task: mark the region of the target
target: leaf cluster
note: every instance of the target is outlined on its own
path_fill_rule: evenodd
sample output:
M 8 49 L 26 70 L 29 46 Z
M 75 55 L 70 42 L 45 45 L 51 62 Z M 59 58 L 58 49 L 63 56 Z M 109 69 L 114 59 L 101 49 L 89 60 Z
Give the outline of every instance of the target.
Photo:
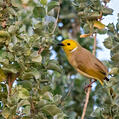
M 61 98 L 61 95 L 55 94 L 52 93 L 54 84 L 51 83 L 53 79 L 53 72 L 57 71 L 58 72 L 62 73 L 61 68 L 57 61 L 50 59 L 51 52 L 50 47 L 53 43 L 53 36 L 51 33 L 54 27 L 55 19 L 51 14 L 52 10 L 59 5 L 59 2 L 52 1 L 47 3 L 47 0 L 34 1 L 26 0 L 27 1 L 21 0 L 13 0 L 9 1 L 5 0 L 0 2 L 0 33 L 0 82 L 1 80 L 0 87 L 0 114 L 0 118 L 9 119 L 18 118 L 27 119 L 31 118 L 36 119 L 48 119 L 52 118 L 63 119 L 65 115 L 59 106 L 59 102 Z

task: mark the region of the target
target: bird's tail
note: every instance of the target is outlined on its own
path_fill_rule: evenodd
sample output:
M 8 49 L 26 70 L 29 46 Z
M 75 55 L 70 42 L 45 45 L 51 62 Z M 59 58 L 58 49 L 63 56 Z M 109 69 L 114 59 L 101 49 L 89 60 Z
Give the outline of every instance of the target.
M 109 81 L 109 79 L 107 77 L 103 78 L 107 81 Z

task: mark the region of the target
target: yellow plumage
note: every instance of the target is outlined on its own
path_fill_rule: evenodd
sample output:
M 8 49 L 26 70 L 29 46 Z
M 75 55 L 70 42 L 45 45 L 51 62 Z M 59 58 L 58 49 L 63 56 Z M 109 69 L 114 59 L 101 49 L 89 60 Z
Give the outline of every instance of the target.
M 90 52 L 86 49 L 81 46 L 80 45 L 79 43 L 75 41 L 70 39 L 67 39 L 63 41 L 58 45 L 61 45 L 66 54 L 68 60 L 71 65 L 81 74 L 89 78 L 95 79 L 98 80 L 103 86 L 103 82 L 105 79 L 108 80 L 107 76 L 108 72 L 108 71 L 104 64 L 100 61 Z

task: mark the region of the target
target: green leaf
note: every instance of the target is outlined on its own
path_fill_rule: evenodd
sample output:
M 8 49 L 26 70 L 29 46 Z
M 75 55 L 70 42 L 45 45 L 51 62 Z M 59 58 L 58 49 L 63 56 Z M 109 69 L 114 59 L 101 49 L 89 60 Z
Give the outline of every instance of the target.
M 15 10 L 11 7 L 8 7 L 7 9 L 10 14 L 16 16 L 17 14 Z
M 34 25 L 34 32 L 39 35 L 43 35 L 45 30 L 45 25 L 44 27 L 43 22 L 38 22 L 38 23 Z M 34 37 L 37 39 L 40 37 L 36 35 L 31 36 Z M 39 33 L 39 31 L 40 31 L 40 32 Z M 37 43 L 37 45 L 38 45 L 38 44 Z
M 43 95 L 43 99 L 44 99 L 48 100 L 53 101 L 53 94 L 50 92 L 45 92 Z
M 108 27 L 109 31 L 113 32 L 114 34 L 115 28 L 115 27 L 113 23 L 109 23 L 107 27 Z
M 17 91 L 18 89 L 17 94 L 17 98 L 20 99 L 24 99 L 22 100 L 27 99 L 28 99 L 30 95 L 28 90 L 20 86 L 17 86 Z
M 40 2 L 42 5 L 46 5 L 47 4 L 47 0 L 40 0 Z
M 103 108 L 96 108 L 91 114 L 92 117 L 100 117 L 101 115 L 101 110 L 102 112 Z
M 36 18 L 41 17 L 39 18 L 44 18 L 46 15 L 46 11 L 44 7 L 35 7 L 33 11 L 33 13 Z
M 15 7 L 21 8 L 22 6 L 22 2 L 19 0 L 11 0 L 12 5 Z
M 44 113 L 40 112 L 38 112 L 38 117 L 41 119 L 48 119 Z
M 42 58 L 41 54 L 38 54 L 38 51 L 34 51 L 31 55 L 33 63 L 34 62 L 41 63 L 42 62 Z
M 97 32 L 100 34 L 106 34 L 107 32 L 107 30 L 105 29 L 97 29 Z
M 21 0 L 22 2 L 22 4 L 28 4 L 30 0 Z
M 32 58 L 32 61 L 35 62 L 41 63 L 42 59 L 42 56 L 40 54 L 36 57 Z
M 104 16 L 105 14 L 105 16 L 108 15 L 112 15 L 113 11 L 113 9 L 106 7 L 104 7 L 102 12 Z
M 57 106 L 53 104 L 52 105 L 48 104 L 50 105 L 47 105 L 40 109 L 47 113 L 51 115 L 51 116 L 58 115 L 56 114 L 61 113 L 61 111 Z
M 7 31 L 1 30 L 0 31 L 0 43 L 5 43 L 5 42 L 10 40 L 10 35 Z
M 55 95 L 54 97 L 54 101 L 56 104 L 60 104 L 58 103 L 62 101 L 61 100 L 62 96 L 60 95 Z
M 106 48 L 111 49 L 113 46 L 112 38 L 110 37 L 109 37 L 105 39 L 103 43 L 104 43 L 104 45 Z
M 53 115 L 53 119 L 64 119 L 64 117 L 69 117 L 65 114 L 63 113 L 60 113 L 56 114 L 54 117 Z M 71 119 L 73 119 L 72 117 Z
M 89 24 L 85 23 L 83 28 L 85 32 L 85 34 L 91 33 L 90 32 L 90 28 Z
M 5 72 L 17 73 L 18 71 L 12 67 L 2 67 L 2 70 L 7 71 Z
M 116 53 L 110 58 L 114 61 L 119 62 L 119 53 Z
M 40 77 L 40 72 L 35 69 L 31 70 L 33 71 L 25 72 L 23 73 L 21 78 L 25 80 L 31 79 L 32 78 L 39 79 Z
M 40 99 L 39 103 L 38 104 L 39 107 L 42 107 L 49 103 L 50 102 L 44 99 Z
M 31 114 L 31 106 L 29 105 L 30 106 L 25 106 L 22 112 L 23 112 L 23 114 L 27 115 L 25 116 L 30 116 Z
M 15 25 L 11 25 L 8 30 L 9 32 L 13 34 L 16 33 L 16 31 L 20 28 Z
M 11 114 L 10 109 L 7 107 L 5 107 L 2 112 L 2 115 L 5 119 L 9 119 L 8 118 Z
M 6 80 L 6 76 L 3 71 L 3 70 L 0 69 L 0 82 Z
M 4 3 L 3 0 L 0 0 L 0 5 L 1 7 Z
M 17 108 L 18 111 L 20 107 L 27 106 L 27 105 L 30 106 L 30 102 L 27 100 L 22 100 L 18 103 Z
M 6 66 L 3 66 L 1 69 L 7 72 L 15 73 L 15 75 L 18 71 L 18 67 L 15 65 L 10 64 Z
M 110 74 L 114 74 L 114 75 L 118 74 L 119 68 L 117 67 L 113 67 L 109 73 Z
M 116 24 L 116 29 L 119 30 L 119 23 Z
M 51 60 L 48 62 L 47 69 L 56 71 L 60 73 L 62 73 L 62 70 L 58 63 L 54 60 Z
M 117 53 L 119 50 L 119 43 L 115 45 L 114 45 L 112 49 L 110 50 L 114 53 Z
M 9 65 L 9 62 L 14 60 L 14 57 L 12 53 L 4 51 L 5 50 L 0 50 L 0 61 L 3 65 L 4 63 L 6 67 L 7 66 Z
M 24 81 L 17 81 L 17 84 L 23 86 L 21 87 L 25 88 L 30 91 L 32 89 L 32 85 L 31 81 L 27 80 L 22 80 Z
M 53 1 L 52 1 L 48 3 L 48 12 L 57 6 L 59 6 L 59 2 Z
M 40 94 L 43 95 L 43 94 L 51 89 L 49 86 L 43 86 L 42 89 L 39 90 Z M 42 81 L 43 81 L 43 80 L 42 79 Z
M 26 115 L 26 116 L 30 115 L 30 102 L 27 100 L 22 100 L 17 104 L 17 108 L 16 111 L 19 112 L 19 108 L 21 107 L 25 107 L 22 109 L 22 113 Z
M 82 12 L 84 13 L 80 12 L 77 14 L 81 17 L 83 18 L 81 19 L 87 19 L 92 21 L 93 20 L 97 20 L 100 16 L 99 12 L 94 12 L 88 13 L 88 16 L 87 13 Z

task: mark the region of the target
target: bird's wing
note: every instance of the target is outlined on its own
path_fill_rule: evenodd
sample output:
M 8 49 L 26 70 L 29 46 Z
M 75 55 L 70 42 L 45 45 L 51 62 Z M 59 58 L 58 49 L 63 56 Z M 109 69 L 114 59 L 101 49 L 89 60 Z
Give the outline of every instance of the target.
M 101 73 L 105 75 L 108 74 L 106 72 L 99 64 L 95 63 L 95 68 L 99 70 L 100 72 Z
M 106 77 L 107 71 L 106 67 L 104 66 L 102 62 L 101 62 L 93 55 L 87 50 L 83 49 L 83 53 L 82 54 L 80 50 L 78 55 L 75 54 L 76 58 L 75 56 L 75 59 L 77 66 L 75 65 L 77 67 L 75 67 L 77 70 L 78 71 L 83 75 L 89 77 L 89 78 L 93 78 L 99 80 L 102 85 L 102 83 L 104 78 Z
M 104 73 L 102 73 L 102 72 L 95 68 L 91 65 L 89 63 L 87 63 L 87 66 L 85 64 L 82 63 L 80 63 L 77 65 L 76 69 L 79 70 L 79 72 L 82 72 L 83 75 L 86 75 L 88 77 L 90 76 L 90 77 L 93 77 L 94 78 L 98 77 L 99 75 L 101 75 L 101 74 L 104 75 Z M 90 75 L 88 76 L 88 75 Z
M 86 71 L 86 69 L 90 70 L 92 72 L 99 72 L 103 75 L 106 75 L 108 71 L 107 70 L 107 69 L 104 64 L 93 55 L 91 54 L 92 53 L 87 50 L 83 48 L 83 52 L 85 53 L 80 53 L 79 51 L 80 58 L 75 58 L 79 61 L 76 61 L 80 64 L 80 68 L 84 71 Z M 82 58 L 84 59 L 81 59 Z
M 79 73 L 89 78 L 95 79 L 100 81 L 98 82 L 102 83 L 100 84 L 103 85 L 103 81 L 105 76 L 104 72 L 101 72 L 100 70 L 100 72 L 96 69 L 92 68 L 91 66 L 87 67 L 89 65 L 86 66 L 82 64 L 79 64 L 76 69 Z

